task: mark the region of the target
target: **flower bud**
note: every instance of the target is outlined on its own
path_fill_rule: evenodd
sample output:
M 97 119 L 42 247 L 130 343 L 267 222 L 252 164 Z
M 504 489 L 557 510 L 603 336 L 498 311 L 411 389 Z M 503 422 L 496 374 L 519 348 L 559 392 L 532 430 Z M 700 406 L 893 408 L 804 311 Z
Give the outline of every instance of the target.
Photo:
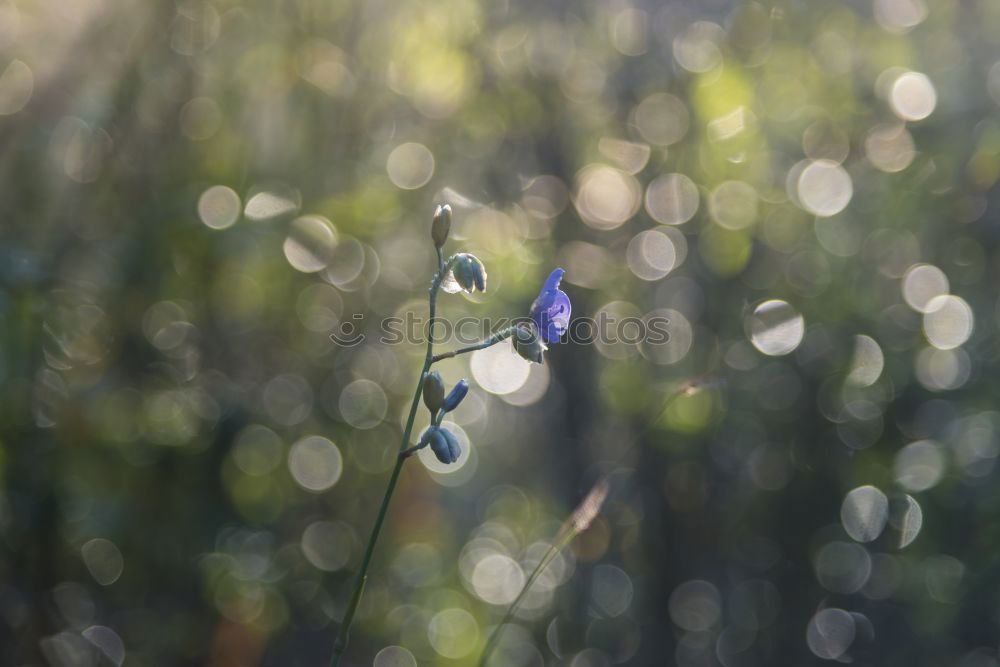
M 526 326 L 519 326 L 515 328 L 513 339 L 513 345 L 518 354 L 528 361 L 539 363 L 543 363 L 543 357 L 542 353 L 547 349 L 537 331 L 531 325 Z
M 421 439 L 421 444 L 425 443 L 429 445 L 436 458 L 443 463 L 448 464 L 455 462 L 459 457 L 461 453 L 461 449 L 455 436 L 446 429 L 435 426 L 430 426 Z
M 431 235 L 434 243 L 437 248 L 442 248 L 448 239 L 451 223 L 452 208 L 447 204 L 437 206 L 433 218 L 431 231 Z
M 461 454 L 461 449 L 457 439 L 449 430 L 442 428 L 440 430 L 444 437 L 447 443 L 449 457 L 449 461 L 442 461 L 448 463 L 453 463 L 458 460 Z
M 469 384 L 466 379 L 462 379 L 452 389 L 444 400 L 442 407 L 447 413 L 457 408 L 468 392 L 469 388 Z
M 439 373 L 435 371 L 431 371 L 424 376 L 423 383 L 423 399 L 426 406 L 432 414 L 436 413 L 442 406 L 444 399 L 444 384 Z
M 487 278 L 486 270 L 482 262 L 472 254 L 466 253 L 460 253 L 454 257 L 451 270 L 442 284 L 442 288 L 449 293 L 453 293 L 463 290 L 467 292 L 485 291 Z
M 435 426 L 430 426 L 424 433 L 421 439 L 421 444 L 428 444 L 436 457 L 444 463 L 448 463 L 446 459 L 450 453 L 447 442 L 439 427 Z

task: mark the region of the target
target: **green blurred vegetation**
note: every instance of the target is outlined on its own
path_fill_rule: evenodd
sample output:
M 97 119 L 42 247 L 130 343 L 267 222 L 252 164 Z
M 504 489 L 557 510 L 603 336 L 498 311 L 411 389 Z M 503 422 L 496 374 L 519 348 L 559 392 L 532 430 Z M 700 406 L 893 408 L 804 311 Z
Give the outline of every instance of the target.
M 427 232 L 435 203 L 456 209 L 449 251 L 473 251 L 490 272 L 486 295 L 441 295 L 442 316 L 522 317 L 552 267 L 562 266 L 576 317 L 667 317 L 671 336 L 667 345 L 569 342 L 552 346 L 544 366 L 528 365 L 503 345 L 439 365 L 448 384 L 467 376 L 474 387 L 452 421 L 466 455 L 447 470 L 424 451 L 403 472 L 344 662 L 355 666 L 472 665 L 490 630 L 573 509 L 604 475 L 613 489 L 602 514 L 540 578 L 505 634 L 494 665 L 799 665 L 838 660 L 867 665 L 996 666 L 1000 601 L 997 379 L 997 180 L 1000 176 L 1000 4 L 992 0 L 585 2 L 443 2 L 4 0 L 0 3 L 0 591 L 0 665 L 326 665 L 397 445 L 422 357 L 421 344 L 382 345 L 380 320 L 422 314 L 435 260 Z M 350 324 L 367 333 L 364 345 L 343 347 L 330 338 Z

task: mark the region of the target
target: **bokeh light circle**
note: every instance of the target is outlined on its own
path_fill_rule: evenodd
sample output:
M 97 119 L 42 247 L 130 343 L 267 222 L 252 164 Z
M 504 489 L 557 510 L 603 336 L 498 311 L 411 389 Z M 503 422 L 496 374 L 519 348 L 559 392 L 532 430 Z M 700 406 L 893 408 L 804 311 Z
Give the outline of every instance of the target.
M 872 565 L 871 558 L 866 549 L 856 543 L 834 541 L 822 546 L 814 561 L 817 580 L 826 589 L 835 593 L 850 594 L 859 591 L 866 583 L 871 573 Z
M 290 225 L 288 234 L 283 245 L 283 252 L 290 265 L 297 270 L 306 273 L 313 273 L 323 270 L 332 261 L 337 243 L 336 232 L 329 220 L 317 215 L 309 215 L 297 218 Z
M 342 391 L 338 401 L 338 408 L 341 415 L 346 422 L 359 429 L 370 429 L 378 425 L 385 417 L 388 405 L 388 401 L 384 390 L 375 382 L 365 379 L 358 379 L 347 385 Z
M 605 617 L 616 617 L 625 613 L 631 604 L 634 592 L 634 587 L 631 579 L 625 571 L 613 565 L 607 564 L 602 564 L 594 568 L 591 577 L 591 600 L 593 605 Z
M 645 140 L 655 145 L 666 146 L 676 143 L 686 134 L 689 124 L 689 113 L 683 102 L 675 96 L 664 93 L 657 93 L 647 97 L 641 101 L 635 110 L 633 119 L 640 133 Z
M 841 507 L 841 521 L 844 529 L 850 537 L 859 542 L 871 542 L 880 536 L 884 529 L 888 518 L 889 503 L 886 495 L 874 486 L 866 485 L 851 490 L 845 497 Z
M 704 632 L 710 630 L 720 620 L 722 609 L 721 595 L 716 587 L 708 581 L 700 580 L 691 580 L 681 584 L 671 593 L 668 604 L 668 608 L 671 619 L 679 627 L 690 632 Z
M 680 225 L 685 223 L 693 217 L 699 208 L 699 191 L 694 182 L 684 174 L 676 173 L 672 173 L 659 176 L 652 180 L 647 187 L 645 194 L 645 209 L 653 219 L 662 224 L 671 225 Z
M 805 328 L 803 317 L 787 302 L 780 300 L 769 300 L 757 306 L 749 320 L 748 326 L 751 342 L 760 352 L 770 356 L 781 356 L 793 352 L 799 345 L 803 339 Z
M 878 380 L 882 373 L 884 366 L 884 357 L 881 347 L 872 337 L 865 335 L 856 335 L 854 339 L 854 350 L 847 378 L 848 383 L 858 386 L 870 386 Z
M 102 538 L 95 538 L 85 542 L 81 548 L 81 554 L 85 565 L 96 582 L 102 586 L 109 586 L 117 581 L 122 574 L 124 567 L 124 557 L 115 543 L 108 539 Z
M 657 230 L 646 230 L 634 236 L 627 247 L 626 260 L 629 268 L 635 276 L 643 280 L 650 281 L 658 280 L 666 276 L 677 264 L 677 250 L 671 238 L 666 234 Z
M 309 563 L 320 570 L 330 572 L 339 570 L 345 567 L 349 561 L 354 543 L 354 532 L 348 524 L 338 521 L 315 521 L 307 526 L 302 535 L 300 542 L 301 549 Z
M 508 394 L 517 390 L 527 381 L 530 370 L 530 363 L 515 352 L 510 342 L 504 342 L 472 353 L 470 360 L 470 369 L 477 384 L 487 391 L 494 394 Z
M 935 109 L 937 102 L 937 95 L 934 85 L 925 74 L 911 71 L 903 73 L 895 79 L 889 90 L 889 102 L 894 113 L 903 120 L 910 121 L 917 121 L 928 117 Z
M 921 350 L 916 356 L 914 363 L 914 374 L 918 382 L 927 389 L 931 391 L 945 391 L 957 389 L 964 385 L 971 375 L 972 363 L 968 354 L 962 348 L 944 349 L 939 349 L 935 347 L 928 347 Z
M 314 435 L 304 437 L 291 446 L 288 457 L 288 466 L 293 479 L 303 488 L 312 492 L 326 491 L 337 483 L 343 470 L 343 462 L 341 453 L 334 443 L 324 437 Z
M 399 646 L 387 646 L 378 652 L 375 657 L 373 663 L 373 667 L 417 667 L 418 664 L 414 655 L 406 648 Z
M 707 21 L 695 21 L 673 40 L 673 54 L 678 63 L 687 71 L 697 73 L 704 73 L 714 69 L 722 64 L 722 52 L 719 45 L 725 38 L 725 31 L 718 24 Z
M 893 522 L 893 525 L 897 527 L 900 533 L 898 545 L 900 549 L 907 547 L 916 539 L 920 532 L 923 524 L 923 511 L 916 499 L 909 495 L 904 495 L 905 504 L 902 510 Z
M 393 149 L 387 158 L 386 169 L 389 177 L 393 184 L 402 189 L 410 190 L 417 189 L 427 184 L 433 176 L 435 167 L 435 159 L 430 150 L 422 144 L 414 142 L 406 142 Z
M 911 164 L 916 155 L 915 142 L 903 123 L 898 123 L 891 125 L 881 125 L 874 128 L 867 134 L 864 145 L 866 157 L 877 169 L 890 173 L 902 171 Z
M 949 293 L 950 285 L 948 279 L 942 270 L 935 266 L 928 264 L 916 264 L 909 267 L 904 274 L 902 280 L 902 294 L 905 301 L 910 307 L 919 312 L 927 312 L 929 304 L 935 297 Z
M 486 602 L 496 605 L 508 605 L 513 602 L 524 585 L 525 581 L 525 574 L 520 565 L 509 556 L 499 553 L 495 553 L 482 557 L 475 565 L 469 582 L 477 595 Z
M 736 230 L 745 228 L 753 224 L 757 216 L 758 204 L 758 193 L 751 185 L 741 181 L 726 181 L 717 186 L 708 197 L 708 207 L 711 216 L 719 225 L 727 229 Z
M 816 613 L 808 624 L 806 639 L 808 647 L 817 657 L 828 660 L 836 660 L 845 654 L 853 643 L 856 635 L 856 628 L 855 621 L 851 614 L 842 609 L 834 608 L 827 608 Z
M 591 165 L 581 170 L 577 177 L 577 185 L 574 203 L 584 223 L 596 229 L 607 230 L 619 227 L 635 215 L 641 205 L 642 191 L 635 177 L 621 170 L 602 165 Z
M 199 198 L 197 206 L 199 217 L 204 224 L 213 229 L 224 229 L 233 225 L 240 217 L 242 204 L 239 195 L 231 188 L 221 185 L 217 185 L 209 188 L 203 192 Z
M 463 658 L 474 650 L 479 642 L 479 627 L 474 617 L 466 610 L 459 608 L 447 608 L 434 615 L 428 626 L 428 638 L 431 645 L 437 653 L 446 658 L 455 659 Z
M 946 462 L 944 453 L 939 445 L 933 441 L 927 440 L 922 440 L 911 443 L 900 450 L 896 455 L 893 467 L 894 475 L 897 483 L 906 490 L 916 492 L 925 491 L 935 486 L 942 478 Z
M 806 165 L 799 174 L 796 184 L 796 198 L 803 208 L 817 216 L 828 217 L 841 212 L 849 203 L 853 195 L 853 183 L 847 171 L 838 163 L 828 160 L 815 160 Z
M 35 87 L 35 77 L 30 67 L 23 61 L 14 58 L 0 75 L 0 115 L 11 115 L 20 111 L 27 105 L 31 98 Z
M 252 424 L 241 430 L 235 440 L 232 451 L 233 460 L 243 473 L 253 476 L 263 476 L 275 470 L 281 463 L 284 458 L 284 445 L 280 437 L 268 427 L 257 424 Z
M 928 341 L 935 347 L 941 350 L 949 350 L 964 344 L 972 334 L 974 326 L 974 317 L 972 309 L 965 300 L 953 295 L 940 295 L 934 297 L 927 303 L 923 318 L 923 329 Z

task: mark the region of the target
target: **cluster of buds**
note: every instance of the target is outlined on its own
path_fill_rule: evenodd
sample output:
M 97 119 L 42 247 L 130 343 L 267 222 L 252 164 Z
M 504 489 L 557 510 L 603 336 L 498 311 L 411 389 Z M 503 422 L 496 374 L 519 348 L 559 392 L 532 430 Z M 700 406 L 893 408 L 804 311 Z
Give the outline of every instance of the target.
M 453 463 L 459 458 L 461 451 L 457 438 L 440 424 L 445 414 L 456 409 L 469 391 L 469 383 L 465 378 L 456 383 L 449 393 L 445 396 L 445 385 L 439 373 L 432 371 L 425 374 L 423 381 L 423 401 L 431 415 L 431 425 L 421 436 L 418 447 L 429 446 L 441 463 Z

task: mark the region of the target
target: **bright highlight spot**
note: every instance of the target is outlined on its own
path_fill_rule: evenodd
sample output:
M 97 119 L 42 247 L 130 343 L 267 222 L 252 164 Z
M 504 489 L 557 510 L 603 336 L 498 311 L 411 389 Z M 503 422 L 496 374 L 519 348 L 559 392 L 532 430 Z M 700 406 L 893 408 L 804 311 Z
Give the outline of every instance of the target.
M 603 165 L 591 165 L 581 170 L 577 177 L 576 197 L 574 203 L 583 221 L 590 226 L 603 231 L 619 227 L 635 215 L 641 204 L 642 192 L 637 180 L 631 175 L 623 171 Z
M 849 203 L 853 195 L 853 186 L 851 178 L 842 166 L 829 160 L 816 160 L 806 166 L 799 175 L 797 182 L 797 197 L 803 208 L 817 216 L 828 217 L 841 212 Z
M 928 341 L 935 347 L 942 350 L 948 350 L 958 347 L 967 341 L 972 334 L 974 323 L 974 317 L 970 306 L 962 298 L 952 295 L 939 295 L 930 300 L 927 304 L 923 319 L 923 328 Z
M 680 225 L 690 220 L 695 214 L 699 207 L 699 194 L 698 189 L 694 182 L 684 174 L 673 173 L 659 176 L 648 185 L 645 195 L 645 207 L 650 216 L 661 224 L 672 225 Z
M 204 224 L 213 229 L 224 229 L 230 227 L 238 220 L 241 210 L 241 201 L 239 195 L 231 188 L 221 185 L 216 185 L 205 190 L 199 198 L 197 206 L 199 217 Z
M 677 250 L 671 238 L 665 233 L 658 230 L 646 230 L 633 237 L 628 246 L 626 253 L 626 260 L 631 271 L 640 279 L 650 281 L 658 280 L 666 276 L 677 264 Z
M 758 305 L 749 319 L 749 329 L 751 342 L 761 352 L 770 356 L 779 356 L 788 354 L 795 350 L 801 342 L 804 335 L 804 319 L 790 304 L 780 300 L 771 300 Z
M 858 386 L 870 386 L 878 380 L 884 368 L 884 356 L 878 343 L 872 338 L 866 335 L 857 335 L 855 339 L 854 351 L 847 379 L 849 383 Z
M 945 456 L 940 446 L 935 442 L 928 440 L 921 440 L 910 444 L 901 449 L 895 457 L 894 468 L 895 480 L 906 490 L 916 492 L 924 491 L 931 488 L 937 484 L 943 476 L 945 464 Z
M 286 259 L 293 268 L 304 273 L 314 273 L 322 270 L 331 262 L 337 245 L 337 236 L 332 224 L 325 218 L 315 215 L 301 216 L 293 221 L 289 228 L 289 233 L 284 242 L 283 249 Z
M 902 281 L 902 290 L 903 298 L 910 307 L 919 312 L 927 312 L 929 303 L 937 296 L 947 294 L 950 288 L 948 278 L 938 267 L 927 264 L 916 264 L 907 269 Z
M 934 111 L 937 101 L 936 91 L 930 79 L 924 74 L 917 72 L 906 72 L 896 78 L 889 91 L 889 102 L 894 113 L 903 120 L 910 121 L 917 121 L 926 118 Z
M 806 639 L 809 649 L 819 658 L 830 660 L 836 660 L 846 653 L 855 639 L 856 630 L 854 618 L 850 613 L 838 608 L 827 608 L 816 613 L 810 621 L 807 630 Z
M 386 165 L 388 175 L 393 184 L 402 189 L 410 190 L 419 188 L 427 184 L 433 175 L 435 167 L 434 157 L 430 150 L 421 143 L 409 142 L 398 146 L 389 154 Z
M 470 368 L 476 382 L 485 390 L 494 394 L 506 394 L 516 391 L 526 382 L 530 371 L 530 363 L 515 352 L 509 341 L 473 352 L 470 361 Z
M 320 492 L 328 489 L 338 482 L 343 470 L 343 461 L 340 451 L 332 441 L 320 436 L 308 436 L 301 439 L 291 447 L 288 458 L 288 464 L 291 475 L 300 486 L 309 491 Z
M 859 542 L 870 542 L 876 539 L 884 530 L 888 517 L 888 500 L 884 493 L 872 486 L 866 485 L 854 489 L 846 495 L 841 507 L 841 521 L 845 530 L 851 538 Z

